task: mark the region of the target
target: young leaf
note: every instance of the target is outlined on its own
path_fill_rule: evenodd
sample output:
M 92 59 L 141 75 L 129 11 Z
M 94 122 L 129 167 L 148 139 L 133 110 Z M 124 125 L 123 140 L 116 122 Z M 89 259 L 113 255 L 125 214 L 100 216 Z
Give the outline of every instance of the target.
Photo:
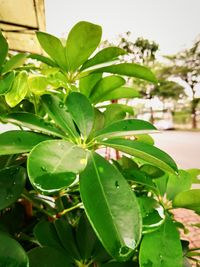
M 5 75 L 4 75 L 0 81 L 0 95 L 2 95 L 6 93 L 10 90 L 15 77 L 13 70 L 12 72 L 8 73 Z
M 22 65 L 23 65 L 27 57 L 27 54 L 23 53 L 19 53 L 19 54 L 14 55 L 16 56 L 11 57 L 11 59 L 6 62 L 3 68 L 2 72 L 5 73 L 6 73 L 21 66 Z
M 111 76 L 105 77 L 100 80 L 95 86 L 92 91 L 90 95 L 92 102 L 96 103 L 100 102 L 103 97 L 108 93 L 109 93 L 113 90 L 125 84 L 125 80 L 122 77 L 113 75 Z
M 52 35 L 48 34 L 44 32 L 37 32 L 36 34 L 39 42 L 42 47 L 47 54 L 59 65 L 62 69 L 67 70 L 67 65 L 66 61 L 64 48 L 60 40 L 56 37 Z
M 1 244 L 0 248 L 0 263 L 2 267 L 5 266 L 5 267 L 10 266 L 28 267 L 29 266 L 27 254 L 26 253 L 22 247 L 17 241 L 13 239 L 7 234 L 0 231 L 0 238 L 2 246 Z
M 95 74 L 91 74 L 80 79 L 79 84 L 79 89 L 81 93 L 88 97 L 90 96 L 91 92 L 96 84 L 101 80 L 102 76 L 102 74 L 100 73 L 93 73 Z
M 108 66 L 93 70 L 92 73 L 102 73 L 104 72 L 116 74 L 129 76 L 130 77 L 134 77 L 149 81 L 153 83 L 157 83 L 157 80 L 155 76 L 149 68 L 137 64 L 129 63 L 122 63 L 120 64 L 119 64 Z
M 22 127 L 25 127 L 30 129 L 36 131 L 49 135 L 51 135 L 61 137 L 66 137 L 64 133 L 60 130 L 53 126 L 51 123 L 47 122 L 42 118 L 34 114 L 25 112 L 21 112 L 17 113 L 11 113 L 7 115 L 3 115 L 1 118 L 3 122 L 10 123 L 18 125 Z
M 78 137 L 78 134 L 75 128 L 75 126 L 71 117 L 68 111 L 66 104 L 61 101 L 57 96 L 51 95 L 43 95 L 42 98 L 43 103 L 46 110 L 46 111 L 52 120 L 53 119 L 54 121 L 65 133 L 71 137 Z
M 182 267 L 183 263 L 182 248 L 178 232 L 174 224 L 170 218 L 166 218 L 166 220 L 162 226 L 158 230 L 151 233 L 145 235 L 143 239 L 141 244 L 139 257 L 140 265 L 142 267 L 152 266 L 153 267 Z
M 26 172 L 24 168 L 22 167 L 10 167 L 12 168 L 7 168 L 0 171 L 0 185 L 1 183 L 0 192 L 0 210 L 1 210 L 9 206 L 17 200 L 20 196 L 24 188 L 26 179 Z
M 89 135 L 92 129 L 94 121 L 94 110 L 88 99 L 83 95 L 82 94 L 77 92 L 74 92 L 70 94 L 67 99 L 66 104 L 70 113 L 71 113 L 73 119 L 77 125 L 80 131 L 86 140 Z
M 155 132 L 156 128 L 151 124 L 149 122 L 137 119 L 126 119 L 128 120 L 123 120 L 115 122 L 111 124 L 110 124 L 101 130 L 97 132 L 96 133 L 96 137 L 94 137 L 98 140 L 101 140 L 107 138 L 113 138 L 123 136 L 128 136 L 147 133 L 151 132 Z
M 177 207 L 189 209 L 193 210 L 199 213 L 200 213 L 200 189 L 192 189 L 190 190 L 178 193 L 176 196 L 173 201 L 173 207 Z
M 31 94 L 32 92 L 34 95 L 38 95 L 40 96 L 44 94 L 45 94 L 46 91 L 49 85 L 47 78 L 44 76 L 35 76 L 37 75 L 28 77 L 28 86 Z
M 107 47 L 98 52 L 95 56 L 88 60 L 84 63 L 81 69 L 82 70 L 86 69 L 92 66 L 98 65 L 99 64 L 104 63 L 118 59 L 119 56 L 122 55 L 126 54 L 126 51 L 118 47 Z
M 8 51 L 8 44 L 6 40 L 0 30 L 0 67 L 2 66 L 6 58 Z
M 6 95 L 5 98 L 7 103 L 10 107 L 14 107 L 22 101 L 26 95 L 28 91 L 27 77 L 28 77 L 26 72 L 24 71 L 23 71 L 19 73 L 14 80 L 14 81 L 10 90 Z
M 168 172 L 170 172 L 174 173 L 177 169 L 176 163 L 174 161 L 168 154 L 161 150 L 151 145 L 146 144 L 138 141 L 116 138 L 117 139 L 110 139 L 103 141 L 99 142 L 100 144 L 111 147 L 131 155 L 144 160 Z
M 68 36 L 66 44 L 66 57 L 68 65 L 68 69 L 71 71 L 75 70 L 82 65 L 95 50 L 100 42 L 102 33 L 102 30 L 100 26 L 84 21 L 80 21 L 82 22 L 77 23 L 71 30 Z
M 0 155 L 9 155 L 23 153 L 28 152 L 35 146 L 39 143 L 47 140 L 52 139 L 51 138 L 45 135 L 40 134 L 32 132 L 18 130 L 14 130 L 12 131 L 8 131 L 1 134 L 0 135 Z
M 81 198 L 83 202 L 87 216 L 92 226 L 98 237 L 106 249 L 116 260 L 123 261 L 127 260 L 131 255 L 133 251 L 140 241 L 141 233 L 141 216 L 138 203 L 134 194 L 120 172 L 107 161 L 99 155 L 93 152 L 90 155 L 87 166 L 84 171 L 80 175 L 80 188 Z
M 86 155 L 86 151 L 79 147 L 69 142 L 62 140 L 49 140 L 51 141 L 46 141 L 39 144 L 35 147 L 33 149 L 29 155 L 27 164 L 28 172 L 29 177 L 32 184 L 37 190 L 43 193 L 48 194 L 55 193 L 68 186 L 72 184 L 76 177 L 76 174 L 83 170 L 87 162 Z

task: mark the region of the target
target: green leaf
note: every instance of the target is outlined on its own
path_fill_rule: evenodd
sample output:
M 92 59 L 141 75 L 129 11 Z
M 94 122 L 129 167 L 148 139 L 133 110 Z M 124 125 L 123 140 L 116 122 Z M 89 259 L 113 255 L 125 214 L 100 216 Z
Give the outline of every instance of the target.
M 160 195 L 163 196 L 165 195 L 167 188 L 168 179 L 169 175 L 168 173 L 165 173 L 163 176 L 158 178 L 154 180 L 154 184 L 155 183 Z
M 28 77 L 26 72 L 24 71 L 23 71 L 19 73 L 14 80 L 14 81 L 10 90 L 6 95 L 5 98 L 7 103 L 10 107 L 14 107 L 22 101 L 25 97 L 28 91 L 27 77 Z
M 140 167 L 140 171 L 141 171 L 153 179 L 159 178 L 160 177 L 164 175 L 164 172 L 155 166 L 149 164 L 145 164 Z
M 105 121 L 104 114 L 101 112 L 96 108 L 94 108 L 94 120 L 93 127 L 91 133 L 92 137 L 96 132 L 97 131 L 103 128 L 105 123 Z
M 67 70 L 67 65 L 66 61 L 64 48 L 60 40 L 56 37 L 47 33 L 43 32 L 37 32 L 36 34 L 39 42 L 42 47 L 47 54 L 59 65 L 62 69 Z
M 49 58 L 41 55 L 35 54 L 31 54 L 27 57 L 30 58 L 35 59 L 44 63 L 48 65 L 53 67 L 57 67 L 57 64 Z
M 116 74 L 139 78 L 144 80 L 149 81 L 153 83 L 157 83 L 157 80 L 155 76 L 151 71 L 149 68 L 137 64 L 129 63 L 122 63 L 120 64 L 119 64 L 108 66 L 93 70 L 92 73 L 103 73 L 103 72 Z
M 45 95 L 41 97 L 46 111 L 52 120 L 53 119 L 56 124 L 68 135 L 71 137 L 77 137 L 78 135 L 77 130 L 76 132 L 75 126 L 71 117 L 71 116 L 68 111 L 66 104 L 61 101 L 57 96 L 51 95 Z
M 169 200 L 173 200 L 176 195 L 183 191 L 186 191 L 190 189 L 192 184 L 192 181 L 190 176 L 189 173 L 183 170 L 179 170 L 179 174 L 177 175 L 169 174 L 169 176 L 168 180 L 166 193 L 167 197 Z
M 66 57 L 68 65 L 68 69 L 71 71 L 75 70 L 82 65 L 95 50 L 99 44 L 101 39 L 102 31 L 101 27 L 97 25 L 84 21 L 80 21 L 82 22 L 77 23 L 71 30 L 68 36 L 66 44 Z
M 126 51 L 118 47 L 107 47 L 98 52 L 95 56 L 86 61 L 83 65 L 81 69 L 82 70 L 89 68 L 89 67 L 103 63 L 104 63 L 118 59 L 119 56 L 122 55 L 126 54 Z
M 0 31 L 0 67 L 2 66 L 7 56 L 8 50 L 8 44 L 6 40 Z
M 182 248 L 178 232 L 174 224 L 170 218 L 166 218 L 165 222 L 158 230 L 151 233 L 145 235 L 142 241 L 140 249 L 139 259 L 140 263 L 140 267 L 182 267 L 183 263 Z
M 0 117 L 3 122 L 15 124 L 19 126 L 28 128 L 32 130 L 40 132 L 45 134 L 50 135 L 61 137 L 65 137 L 65 134 L 60 130 L 55 127 L 50 123 L 46 121 L 42 118 L 34 114 L 25 112 L 21 112 L 17 113 L 11 113 L 7 115 L 2 115 L 4 116 Z
M 26 253 L 19 243 L 8 235 L 2 232 L 0 232 L 0 238 L 1 242 L 0 251 L 0 266 L 5 267 L 29 267 L 28 258 Z
M 95 73 L 84 77 L 79 80 L 79 89 L 81 93 L 88 97 L 90 96 L 92 90 L 97 83 L 98 82 L 101 80 L 102 76 L 102 74 L 100 73 Z
M 128 98 L 132 99 L 133 98 L 138 97 L 140 96 L 140 92 L 139 94 L 138 90 L 132 88 L 126 87 L 121 87 L 117 88 L 111 91 L 106 94 L 101 98 L 101 102 L 107 101 L 110 100 L 115 100 L 124 98 Z
M 76 92 L 74 92 L 70 94 L 67 99 L 66 104 L 70 113 L 71 113 L 72 117 L 79 129 L 85 139 L 88 137 L 92 129 L 94 120 L 94 111 L 92 106 L 87 98 L 88 97 L 86 97 L 80 93 Z
M 199 213 L 200 211 L 200 189 L 192 189 L 187 191 L 181 192 L 175 196 L 174 200 L 173 201 L 173 207 L 177 207 L 189 209 L 193 210 Z
M 93 152 L 90 156 L 87 166 L 84 171 L 80 175 L 80 188 L 81 198 L 83 202 L 87 216 L 91 224 L 99 239 L 107 250 L 116 260 L 124 261 L 131 257 L 133 251 L 140 241 L 142 224 L 141 226 L 141 216 L 138 204 L 134 194 L 120 172 L 101 156 Z
M 18 130 L 14 130 L 12 131 L 8 131 L 1 134 L 0 135 L 0 155 L 9 155 L 23 153 L 29 152 L 31 149 L 39 143 L 47 140 L 51 139 L 50 137 L 40 134 L 32 132 Z
M 2 95 L 6 93 L 10 90 L 15 77 L 14 72 L 9 72 L 11 73 L 8 73 L 2 77 L 2 79 L 0 81 L 0 95 Z
M 108 93 L 117 88 L 125 84 L 125 80 L 122 77 L 113 75 L 111 76 L 105 77 L 100 80 L 94 87 L 90 95 L 91 101 L 95 103 L 96 103 L 100 102 L 103 97 Z
M 131 261 L 122 263 L 113 261 L 112 262 L 101 265 L 101 267 L 134 267 L 133 262 Z
M 49 85 L 47 78 L 44 76 L 31 76 L 29 77 L 28 78 L 28 85 L 30 92 L 31 93 L 35 95 L 40 95 L 38 96 L 45 94 L 46 91 Z
M 141 142 L 131 140 L 123 139 L 117 138 L 119 139 L 107 139 L 109 140 L 99 142 L 100 144 L 111 147 L 131 155 L 144 160 L 149 163 L 158 167 L 168 172 L 170 172 L 174 173 L 177 169 L 176 163 L 174 161 L 168 154 L 161 150 L 151 145 L 146 144 Z
M 7 61 L 4 66 L 2 72 L 5 73 L 6 73 L 17 68 L 22 66 L 27 58 L 27 54 L 25 53 L 20 53 L 16 55 L 10 58 L 11 59 Z
M 156 128 L 151 124 L 149 122 L 137 119 L 126 119 L 128 120 L 123 120 L 115 122 L 111 124 L 110 124 L 101 130 L 97 132 L 96 133 L 96 137 L 94 137 L 98 140 L 101 140 L 107 138 L 112 138 L 124 136 L 130 136 L 152 132 L 155 132 Z
M 26 173 L 24 168 L 22 167 L 13 167 L 11 168 L 7 168 L 0 171 L 0 210 L 1 210 L 9 206 L 17 200 L 20 196 L 24 188 L 26 179 Z
M 154 145 L 154 141 L 152 137 L 150 135 L 146 134 L 141 134 L 139 135 L 134 135 L 134 136 L 137 141 L 145 143 L 150 145 Z
M 87 162 L 85 150 L 69 142 L 62 140 L 52 140 L 48 141 L 45 141 L 35 146 L 29 155 L 28 160 L 28 173 L 30 180 L 32 184 L 38 191 L 48 194 L 55 193 L 67 187 L 72 184 L 76 177 L 76 174 L 83 170 Z
M 60 251 L 50 247 L 44 247 L 42 248 L 38 247 L 33 249 L 28 252 L 29 262 L 29 267 L 62 267 L 72 267 L 72 265 L 70 264 L 68 259 L 66 255 L 60 252 Z
M 189 174 L 192 180 L 192 183 L 196 184 L 200 184 L 200 169 L 194 169 L 196 168 L 192 169 L 188 169 L 186 170 Z

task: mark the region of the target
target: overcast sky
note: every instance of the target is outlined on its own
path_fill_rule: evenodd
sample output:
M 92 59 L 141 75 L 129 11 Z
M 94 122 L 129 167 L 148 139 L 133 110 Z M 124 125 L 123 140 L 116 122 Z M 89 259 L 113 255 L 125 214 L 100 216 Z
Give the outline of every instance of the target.
M 97 0 L 45 0 L 46 4 L 46 16 L 47 32 L 57 35 L 58 37 L 65 36 L 74 24 L 81 20 L 85 20 L 102 25 L 103 31 L 103 39 L 113 40 L 118 35 L 131 30 L 133 42 L 138 37 L 143 37 L 157 42 L 160 46 L 160 54 L 171 54 L 191 45 L 198 35 L 200 37 L 200 0 Z

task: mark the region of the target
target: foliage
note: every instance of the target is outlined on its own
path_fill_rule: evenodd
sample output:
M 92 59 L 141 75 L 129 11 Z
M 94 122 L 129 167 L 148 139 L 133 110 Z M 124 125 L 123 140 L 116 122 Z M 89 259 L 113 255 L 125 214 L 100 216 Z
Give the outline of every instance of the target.
M 0 232 L 3 244 L 0 249 L 0 262 L 4 266 L 53 266 L 79 267 L 94 266 L 142 266 L 182 267 L 183 258 L 182 247 L 177 227 L 172 211 L 177 207 L 184 207 L 199 212 L 198 190 L 190 190 L 191 182 L 198 175 L 198 171 L 180 171 L 174 161 L 168 154 L 154 146 L 152 138 L 148 134 L 155 132 L 156 128 L 148 122 L 136 119 L 126 119 L 126 113 L 132 113 L 131 107 L 105 102 L 103 108 L 98 105 L 104 101 L 139 96 L 135 90 L 126 87 L 126 76 L 142 79 L 157 84 L 157 79 L 147 67 L 131 63 L 121 63 L 119 57 L 126 51 L 114 47 L 94 53 L 101 39 L 101 27 L 88 22 L 80 22 L 72 28 L 64 45 L 57 37 L 41 32 L 37 33 L 38 40 L 49 57 L 38 55 L 26 55 L 26 57 L 42 62 L 36 67 L 30 63 L 20 66 L 8 62 L 16 61 L 16 55 L 8 61 L 7 56 L 8 47 L 6 40 L 1 36 L 1 52 L 0 56 L 1 70 L 7 70 L 6 77 L 3 71 L 1 78 L 6 84 L 2 97 L 5 105 L 0 117 L 3 123 L 12 123 L 21 129 L 0 134 L 0 181 L 1 185 L 0 204 L 1 213 Z M 106 160 L 98 149 L 110 147 L 125 153 L 119 160 Z M 4 80 L 12 73 L 13 77 L 12 86 Z M 176 187 L 180 180 L 182 185 L 178 191 Z

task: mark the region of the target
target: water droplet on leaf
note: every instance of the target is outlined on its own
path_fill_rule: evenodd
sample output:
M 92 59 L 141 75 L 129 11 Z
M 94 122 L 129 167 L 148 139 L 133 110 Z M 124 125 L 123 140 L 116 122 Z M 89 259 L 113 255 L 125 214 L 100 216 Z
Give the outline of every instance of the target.
M 129 248 L 126 246 L 124 246 L 120 248 L 119 253 L 119 254 L 124 255 L 128 253 L 129 252 Z
M 115 181 L 115 186 L 118 190 L 119 189 L 119 185 L 118 181 Z

